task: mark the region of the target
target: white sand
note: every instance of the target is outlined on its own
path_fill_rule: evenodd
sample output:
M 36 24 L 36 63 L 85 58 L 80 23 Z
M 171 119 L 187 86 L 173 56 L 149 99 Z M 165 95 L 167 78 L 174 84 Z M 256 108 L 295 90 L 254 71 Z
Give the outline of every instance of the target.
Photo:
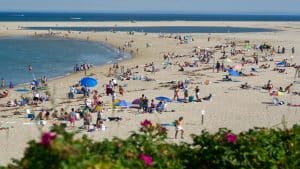
M 208 80 L 215 82 L 223 77 L 226 73 L 214 73 L 210 70 L 196 72 L 203 75 L 192 76 L 191 71 L 212 65 L 201 65 L 197 68 L 186 68 L 186 73 L 178 72 L 178 66 L 172 66 L 166 69 L 162 69 L 163 53 L 170 52 L 177 54 L 191 54 L 194 46 L 199 46 L 203 48 L 212 48 L 217 45 L 225 43 L 227 39 L 238 41 L 250 40 L 251 44 L 267 43 L 277 47 L 278 45 L 286 47 L 287 55 L 276 54 L 275 61 L 279 61 L 290 56 L 290 48 L 294 46 L 296 50 L 293 61 L 300 65 L 299 51 L 300 47 L 300 22 L 185 22 L 179 21 L 177 22 L 139 22 L 135 23 L 123 22 L 0 22 L 0 36 L 33 35 L 35 31 L 39 34 L 49 32 L 47 31 L 16 30 L 18 26 L 117 26 L 224 26 L 255 27 L 282 29 L 278 32 L 256 33 L 241 33 L 211 34 L 211 41 L 207 42 L 208 34 L 192 34 L 195 41 L 189 44 L 178 45 L 178 41 L 174 39 L 169 39 L 158 38 L 158 34 L 148 34 L 136 33 L 130 36 L 126 33 L 95 32 L 73 32 L 67 36 L 74 38 L 86 39 L 89 35 L 90 40 L 105 42 L 105 37 L 109 38 L 107 42 L 115 47 L 123 45 L 125 41 L 134 40 L 133 46 L 130 50 L 140 49 L 134 58 L 120 63 L 126 67 L 153 62 L 161 71 L 154 74 L 143 72 L 143 67 L 139 67 L 140 74 L 146 75 L 157 80 L 156 82 L 134 81 L 133 80 L 120 82 L 120 84 L 128 84 L 125 95 L 117 98 L 131 101 L 144 94 L 150 99 L 162 95 L 173 98 L 173 91 L 168 88 L 160 87 L 159 83 L 179 80 L 192 79 L 196 82 Z M 275 67 L 275 62 L 270 62 L 272 68 L 260 71 L 257 76 L 233 78 L 242 82 L 229 82 L 212 83 L 208 85 L 199 85 L 201 97 L 213 94 L 212 100 L 199 103 L 168 103 L 168 109 L 176 112 L 167 112 L 160 114 L 137 114 L 135 109 L 128 112 L 108 112 L 103 116 L 122 116 L 124 120 L 117 122 L 104 122 L 108 129 L 103 132 L 94 132 L 88 135 L 96 141 L 115 136 L 125 138 L 132 132 L 138 129 L 142 120 L 147 119 L 160 123 L 170 123 L 180 116 L 184 116 L 185 141 L 191 141 L 189 134 L 199 134 L 203 128 L 213 132 L 222 127 L 231 128 L 235 133 L 255 127 L 281 127 L 283 115 L 289 127 L 300 122 L 300 114 L 297 108 L 286 106 L 269 106 L 261 102 L 272 102 L 272 97 L 264 90 L 243 90 L 238 87 L 243 82 L 247 82 L 253 86 L 261 86 L 270 79 L 276 87 L 284 87 L 295 80 L 294 78 L 295 68 L 286 68 L 287 75 L 270 70 Z M 8 118 L 0 118 L 0 122 L 16 122 L 6 124 L 14 127 L 6 131 L 0 130 L 0 165 L 6 165 L 12 157 L 18 158 L 22 157 L 26 144 L 30 140 L 39 138 L 40 132 L 34 124 L 28 124 L 29 120 L 20 116 L 15 116 Z M 70 85 L 75 84 L 84 74 L 78 73 L 59 79 L 53 80 L 48 84 L 55 98 L 54 105 L 50 103 L 45 103 L 44 107 L 59 109 L 63 107 L 70 111 L 71 107 L 78 107 L 83 101 L 74 102 L 62 105 L 58 104 L 67 101 L 66 96 Z M 110 64 L 95 68 L 91 72 L 95 72 L 100 84 L 98 88 L 102 94 L 105 89 L 101 86 L 105 84 L 113 77 L 106 77 Z M 300 104 L 300 96 L 294 96 L 290 94 L 279 98 L 287 102 Z M 18 93 L 12 91 L 8 98 L 0 99 L 0 104 L 5 104 L 7 100 L 20 97 Z M 173 140 L 174 130 L 171 126 L 169 133 L 170 141 L 175 143 L 183 140 Z M 3 111 L 9 108 L 0 107 L 0 115 L 11 115 L 13 111 Z M 201 125 L 201 110 L 206 110 L 204 125 Z M 192 61 L 192 58 L 185 57 L 173 60 L 183 63 L 183 61 Z M 189 94 L 194 96 L 194 89 L 196 85 L 189 85 Z M 251 67 L 257 67 L 253 65 L 246 65 L 244 69 L 248 74 Z M 103 100 L 108 103 L 112 100 L 110 96 L 103 96 Z M 292 90 L 300 92 L 300 84 L 293 86 Z M 221 57 L 220 50 L 214 55 L 217 59 Z M 152 47 L 146 48 L 146 43 L 151 43 Z M 64 35 L 68 33 L 61 31 L 53 31 L 60 32 Z M 25 107 L 19 110 L 25 113 Z M 48 125 L 41 130 L 48 130 Z M 251 55 L 253 50 L 245 55 Z M 184 92 L 180 91 L 181 98 Z M 240 61 L 241 55 L 237 57 Z M 78 124 L 83 124 L 81 120 Z

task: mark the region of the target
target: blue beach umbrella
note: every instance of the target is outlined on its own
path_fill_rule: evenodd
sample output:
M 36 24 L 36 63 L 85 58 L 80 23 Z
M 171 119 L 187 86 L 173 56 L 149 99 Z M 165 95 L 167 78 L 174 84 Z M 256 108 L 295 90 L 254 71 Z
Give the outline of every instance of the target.
M 129 108 L 131 105 L 130 103 L 125 101 L 126 100 L 121 100 L 114 105 L 117 106 Z
M 82 86 L 91 87 L 95 87 L 97 84 L 98 83 L 96 79 L 89 77 L 85 77 L 80 80 L 80 85 Z
M 156 97 L 155 99 L 161 101 L 170 102 L 174 101 L 172 99 L 162 96 L 158 96 L 160 97 Z

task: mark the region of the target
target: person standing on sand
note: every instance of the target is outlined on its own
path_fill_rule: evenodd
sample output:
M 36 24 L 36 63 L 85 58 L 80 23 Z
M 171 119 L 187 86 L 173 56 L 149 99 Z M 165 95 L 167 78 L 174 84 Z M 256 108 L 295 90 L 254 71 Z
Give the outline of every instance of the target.
M 184 89 L 184 102 L 187 103 L 188 101 L 188 95 L 189 97 L 188 92 L 188 88 L 186 86 Z
M 173 100 L 179 99 L 179 87 L 177 86 L 174 91 L 174 99 Z
M 200 94 L 200 90 L 198 86 L 196 86 L 195 91 L 196 98 L 198 102 L 201 101 Z
M 181 131 L 181 139 L 185 139 L 184 138 L 183 136 L 184 132 L 182 125 L 183 121 L 183 117 L 179 117 L 179 119 L 175 121 L 175 128 L 176 130 L 175 135 L 175 139 L 177 139 L 178 132 Z
M 217 73 L 219 73 L 221 66 L 220 62 L 218 60 L 216 64 Z
M 71 109 L 70 118 L 70 122 L 72 127 L 76 126 L 75 125 L 76 118 L 76 114 L 74 110 L 74 108 Z

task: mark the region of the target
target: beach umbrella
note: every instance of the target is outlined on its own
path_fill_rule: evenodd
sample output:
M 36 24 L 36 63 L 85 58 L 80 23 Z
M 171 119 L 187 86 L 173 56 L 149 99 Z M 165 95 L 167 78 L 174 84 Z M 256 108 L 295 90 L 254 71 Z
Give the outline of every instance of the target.
M 115 104 L 115 106 L 119 106 L 123 108 L 128 108 L 132 105 L 130 103 L 124 100 L 121 100 Z
M 133 100 L 132 103 L 133 104 L 139 104 L 140 103 L 140 99 L 136 98 L 138 99 Z
M 172 99 L 162 96 L 158 96 L 160 97 L 156 97 L 155 99 L 161 101 L 170 102 L 174 101 Z
M 98 83 L 96 79 L 89 77 L 85 77 L 80 80 L 80 85 L 82 86 L 91 87 L 95 87 L 97 84 Z

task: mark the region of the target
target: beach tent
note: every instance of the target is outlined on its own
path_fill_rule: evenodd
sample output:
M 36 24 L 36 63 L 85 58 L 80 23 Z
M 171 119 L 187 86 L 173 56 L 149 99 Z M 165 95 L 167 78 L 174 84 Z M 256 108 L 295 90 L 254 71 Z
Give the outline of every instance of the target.
M 158 96 L 160 97 L 156 97 L 155 99 L 161 101 L 170 102 L 174 101 L 172 99 L 162 96 Z
M 240 73 L 238 71 L 231 69 L 226 70 L 228 71 L 229 76 L 233 76 L 238 77 L 240 76 Z
M 85 77 L 80 80 L 80 85 L 82 86 L 91 87 L 95 87 L 97 84 L 98 83 L 96 79 L 89 77 Z

